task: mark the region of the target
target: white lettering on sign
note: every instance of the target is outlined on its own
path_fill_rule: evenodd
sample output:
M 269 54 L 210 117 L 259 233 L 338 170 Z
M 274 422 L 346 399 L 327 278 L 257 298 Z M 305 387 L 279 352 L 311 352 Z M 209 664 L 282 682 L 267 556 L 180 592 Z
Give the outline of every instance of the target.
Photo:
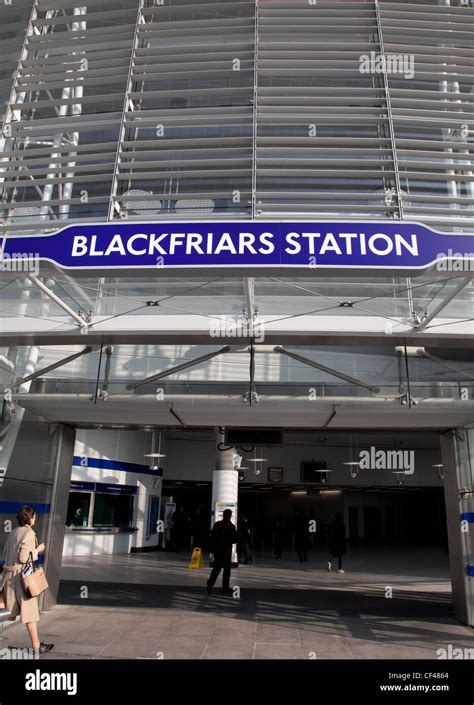
M 233 238 L 228 231 L 215 237 L 214 233 L 207 233 L 207 237 L 198 233 L 174 233 L 151 234 L 137 233 L 127 237 L 116 233 L 108 242 L 99 247 L 97 235 L 88 236 L 82 235 L 74 235 L 71 253 L 73 257 L 98 256 L 107 256 L 115 254 L 122 256 L 131 255 L 135 256 L 152 255 L 157 253 L 161 255 L 173 255 L 182 249 L 187 254 L 197 253 L 199 255 L 212 254 L 216 255 L 227 252 L 234 255 L 248 253 L 253 255 L 262 254 L 270 254 L 274 252 L 275 246 L 273 242 L 274 234 L 269 232 L 264 232 L 257 236 L 252 233 L 241 232 L 238 238 Z
M 117 255 L 121 257 L 131 256 L 174 255 L 180 252 L 190 255 L 216 255 L 228 253 L 232 255 L 271 255 L 275 250 L 274 233 L 268 232 L 257 234 L 246 232 L 239 232 L 235 238 L 228 231 L 218 234 L 210 232 L 203 235 L 195 232 L 172 232 L 168 233 L 135 233 L 129 236 L 117 233 L 100 241 L 98 235 L 77 235 L 73 237 L 71 257 L 99 257 Z M 292 232 L 286 233 L 283 244 L 285 254 L 296 255 L 304 251 L 311 256 L 332 253 L 338 256 L 373 254 L 379 258 L 394 253 L 398 258 L 408 254 L 416 258 L 419 253 L 417 234 L 406 236 L 395 232 L 393 236 L 380 232 L 368 236 L 362 232 Z

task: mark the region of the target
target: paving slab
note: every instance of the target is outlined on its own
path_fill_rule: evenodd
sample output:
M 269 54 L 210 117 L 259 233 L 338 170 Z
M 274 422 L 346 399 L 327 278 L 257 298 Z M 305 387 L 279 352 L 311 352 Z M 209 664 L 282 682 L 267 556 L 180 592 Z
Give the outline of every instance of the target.
M 240 600 L 216 593 L 208 595 L 204 585 L 210 570 L 188 571 L 189 555 L 163 553 L 68 557 L 64 559 L 58 606 L 41 616 L 40 635 L 43 641 L 55 643 L 55 649 L 44 657 L 48 660 L 59 658 L 154 658 L 175 659 L 405 659 L 435 658 L 436 649 L 449 646 L 470 648 L 474 646 L 473 630 L 457 622 L 453 617 L 447 554 L 433 549 L 393 550 L 389 548 L 384 551 L 354 551 L 346 558 L 346 574 L 328 574 L 325 570 L 325 556 L 312 554 L 308 563 L 301 567 L 292 555 L 276 563 L 271 556 L 259 555 L 253 564 L 233 571 L 230 584 L 240 586 Z M 24 626 L 17 623 L 6 626 L 4 632 L 11 646 L 24 648 L 30 645 Z M 88 599 L 81 599 L 80 585 L 89 586 Z M 393 586 L 393 599 L 385 599 L 386 585 Z

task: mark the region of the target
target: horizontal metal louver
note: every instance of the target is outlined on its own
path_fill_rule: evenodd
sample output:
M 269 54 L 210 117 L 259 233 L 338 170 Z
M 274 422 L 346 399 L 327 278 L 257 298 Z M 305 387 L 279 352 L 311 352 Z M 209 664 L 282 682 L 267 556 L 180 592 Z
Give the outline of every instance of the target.
M 387 73 L 401 187 L 404 192 L 403 216 L 407 219 L 418 220 L 446 230 L 474 231 L 474 178 L 473 174 L 474 108 L 474 7 L 468 7 L 466 3 L 408 4 L 396 2 L 382 2 L 380 6 L 381 22 L 386 55 L 405 55 L 411 63 L 412 72 L 408 76 L 393 72 Z
M 7 102 L 0 142 L 0 183 L 3 218 L 0 231 L 55 230 L 65 221 L 101 221 L 108 218 L 283 218 L 414 219 L 445 230 L 473 231 L 474 206 L 473 144 L 474 2 L 423 0 L 415 2 L 332 1 L 302 2 L 255 0 L 168 0 L 163 4 L 157 0 L 106 0 L 82 6 L 71 0 L 17 0 L 10 6 L 0 6 L 2 53 L 0 60 L 0 93 Z M 368 58 L 398 61 L 403 71 L 364 70 L 363 62 Z

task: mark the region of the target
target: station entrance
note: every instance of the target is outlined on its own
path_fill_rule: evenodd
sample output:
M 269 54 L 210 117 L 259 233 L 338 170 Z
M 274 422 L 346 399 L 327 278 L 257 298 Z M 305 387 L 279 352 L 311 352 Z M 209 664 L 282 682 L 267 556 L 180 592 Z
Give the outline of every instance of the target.
M 388 428 L 381 414 L 379 430 L 303 428 L 287 426 L 282 430 L 282 445 L 227 446 L 224 427 L 160 427 L 160 454 L 155 440 L 155 453 L 150 453 L 150 438 L 159 426 L 135 427 L 125 421 L 131 414 L 123 408 L 122 423 L 86 424 L 80 403 L 75 410 L 77 427 L 59 421 L 73 410 L 60 405 L 55 410 L 56 419 L 46 419 L 46 408 L 38 416 L 40 395 L 35 395 L 36 414 L 28 413 L 22 426 L 10 473 L 3 484 L 12 499 L 32 481 L 26 478 L 33 457 L 41 458 L 42 483 L 35 480 L 37 504 L 45 506 L 41 521 L 53 549 L 49 555 L 49 572 L 55 601 L 72 576 L 98 576 L 110 576 L 110 590 L 119 582 L 140 582 L 141 570 L 157 584 L 170 585 L 169 572 L 186 586 L 190 553 L 199 531 L 205 532 L 217 501 L 234 503 L 237 518 L 245 517 L 251 532 L 250 544 L 257 570 L 264 568 L 265 578 L 257 587 L 263 591 L 275 565 L 275 521 L 282 518 L 286 526 L 283 559 L 278 565 L 279 584 L 297 592 L 302 584 L 316 592 L 319 580 L 326 580 L 324 573 L 327 560 L 326 528 L 337 513 L 343 515 L 347 538 L 346 575 L 357 580 L 363 574 L 363 594 L 372 574 L 391 576 L 399 569 L 406 595 L 414 587 L 418 602 L 423 599 L 419 585 L 443 583 L 442 602 L 447 610 L 452 599 L 455 617 L 468 625 L 471 619 L 470 566 L 470 540 L 471 516 L 466 509 L 472 472 L 473 432 L 468 429 L 428 428 L 417 430 Z M 70 494 L 93 497 L 97 508 L 99 495 L 104 506 L 116 506 L 116 496 L 122 504 L 125 490 L 114 491 L 113 483 L 130 488 L 135 482 L 129 526 L 79 525 L 71 521 Z M 139 440 L 142 455 L 163 455 L 165 460 L 150 459 L 139 467 L 115 467 L 100 459 L 114 449 Z M 316 528 L 310 535 L 309 558 L 304 574 L 294 573 L 298 566 L 293 527 L 295 512 L 300 511 Z M 160 496 L 155 519 L 164 520 L 164 532 L 151 546 L 133 544 L 133 538 L 150 529 L 150 496 Z M 177 543 L 169 508 L 187 522 Z M 250 573 L 238 572 L 238 582 L 255 586 Z M 265 434 L 271 426 L 249 426 L 245 427 Z M 451 576 L 452 596 L 445 589 Z M 117 484 L 117 472 L 127 473 Z M 281 577 L 286 567 L 291 573 Z

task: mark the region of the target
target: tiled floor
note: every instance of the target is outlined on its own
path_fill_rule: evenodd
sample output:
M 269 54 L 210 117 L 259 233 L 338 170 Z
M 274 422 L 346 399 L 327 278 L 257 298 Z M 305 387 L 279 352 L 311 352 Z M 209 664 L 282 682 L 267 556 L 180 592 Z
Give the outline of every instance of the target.
M 440 551 L 418 549 L 413 551 L 353 552 L 347 561 L 345 574 L 326 573 L 324 555 L 313 555 L 308 563 L 299 564 L 292 557 L 276 563 L 269 557 L 260 557 L 252 564 L 233 571 L 231 584 L 239 588 L 234 597 L 222 595 L 218 589 L 210 596 L 204 588 L 209 569 L 189 571 L 187 555 L 158 553 L 108 557 L 101 556 L 66 558 L 63 567 L 59 604 L 55 609 L 41 616 L 41 639 L 55 643 L 55 650 L 43 658 L 260 659 L 371 659 L 384 658 L 407 659 L 434 659 L 438 648 L 451 644 L 455 647 L 474 647 L 473 630 L 458 623 L 452 616 L 449 571 L 446 555 Z M 5 630 L 11 646 L 28 647 L 26 631 L 22 625 L 13 625 Z

